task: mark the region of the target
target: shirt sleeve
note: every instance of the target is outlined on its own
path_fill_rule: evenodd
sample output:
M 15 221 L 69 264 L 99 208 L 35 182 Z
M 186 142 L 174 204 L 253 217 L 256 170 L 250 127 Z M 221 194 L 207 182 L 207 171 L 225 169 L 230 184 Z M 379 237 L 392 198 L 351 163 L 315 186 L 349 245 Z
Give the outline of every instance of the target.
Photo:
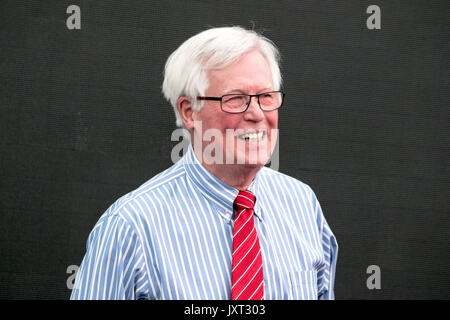
M 87 251 L 77 273 L 71 297 L 72 300 L 125 300 L 144 299 L 148 297 L 148 278 L 145 269 L 145 264 L 142 246 L 136 233 L 130 224 L 118 215 L 105 215 L 99 220 L 89 236 L 87 243 Z
M 318 227 L 319 225 L 322 244 L 322 250 L 324 258 L 324 263 L 319 270 L 317 275 L 318 297 L 319 300 L 335 300 L 334 291 L 334 285 L 336 266 L 338 251 L 338 245 L 336 239 L 331 230 L 324 216 L 319 202 L 313 193 L 313 204 L 317 219 Z

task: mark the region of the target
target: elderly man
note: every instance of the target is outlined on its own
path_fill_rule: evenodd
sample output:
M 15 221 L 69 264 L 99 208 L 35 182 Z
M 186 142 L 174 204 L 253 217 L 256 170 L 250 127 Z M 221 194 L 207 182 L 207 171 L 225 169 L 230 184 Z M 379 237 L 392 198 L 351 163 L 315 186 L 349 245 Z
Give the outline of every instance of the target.
M 77 274 L 71 299 L 236 299 L 241 300 L 282 299 L 332 299 L 337 251 L 337 243 L 323 215 L 319 203 L 310 187 L 295 179 L 265 167 L 273 152 L 278 130 L 278 109 L 282 106 L 284 93 L 280 91 L 281 81 L 278 51 L 272 42 L 258 33 L 238 27 L 225 27 L 206 30 L 185 41 L 169 58 L 166 64 L 163 92 L 174 108 L 178 125 L 184 127 L 192 138 L 189 147 L 183 158 L 171 167 L 119 199 L 105 212 L 89 235 L 86 254 Z

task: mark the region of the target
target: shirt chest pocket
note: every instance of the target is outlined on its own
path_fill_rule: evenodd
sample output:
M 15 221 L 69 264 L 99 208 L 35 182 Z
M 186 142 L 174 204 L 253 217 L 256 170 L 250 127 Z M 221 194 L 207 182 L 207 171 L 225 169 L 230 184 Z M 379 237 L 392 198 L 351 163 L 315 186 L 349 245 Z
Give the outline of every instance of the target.
M 290 294 L 289 298 L 293 300 L 317 300 L 318 295 L 317 292 L 317 272 L 314 270 L 301 270 L 297 271 L 289 271 L 290 289 Z

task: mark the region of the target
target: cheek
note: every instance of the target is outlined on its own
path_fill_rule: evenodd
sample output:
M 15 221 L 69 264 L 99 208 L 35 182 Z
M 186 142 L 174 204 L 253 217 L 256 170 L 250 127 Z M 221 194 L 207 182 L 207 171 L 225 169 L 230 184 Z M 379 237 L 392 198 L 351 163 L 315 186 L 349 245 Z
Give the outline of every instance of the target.
M 222 113 L 219 108 L 219 112 L 214 108 L 205 105 L 202 110 L 199 111 L 195 120 L 200 124 L 202 128 L 203 134 L 210 129 L 222 131 L 226 123 L 223 119 L 224 119 Z
M 227 114 L 223 113 L 213 115 L 209 117 L 205 117 L 202 119 L 203 135 L 208 135 L 207 132 L 210 129 L 209 134 L 215 136 L 214 139 L 218 139 L 222 138 L 222 143 L 220 144 L 224 147 L 227 146 L 227 148 L 230 147 L 230 140 L 234 139 L 234 130 L 239 128 L 240 118 L 235 115 Z M 211 143 L 209 139 L 206 143 L 207 144 Z
M 241 128 L 240 124 L 241 122 L 242 116 L 238 114 L 229 114 L 223 113 L 217 118 L 218 120 L 218 124 L 219 128 L 225 132 L 226 129 L 237 129 Z
M 277 129 L 278 127 L 278 110 L 274 110 L 266 115 L 266 119 L 268 124 L 268 127 L 271 129 Z

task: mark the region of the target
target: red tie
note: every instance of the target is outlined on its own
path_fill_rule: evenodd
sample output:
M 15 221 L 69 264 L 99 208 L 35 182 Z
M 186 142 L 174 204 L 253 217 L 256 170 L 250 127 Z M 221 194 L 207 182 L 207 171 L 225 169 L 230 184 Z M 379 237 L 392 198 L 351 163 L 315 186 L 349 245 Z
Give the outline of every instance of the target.
M 262 260 L 259 240 L 257 234 L 254 224 L 253 211 L 255 201 L 255 197 L 250 191 L 240 191 L 234 202 L 237 210 L 234 223 L 233 240 L 232 271 L 232 285 L 231 296 L 232 300 L 264 300 L 264 294 Z

